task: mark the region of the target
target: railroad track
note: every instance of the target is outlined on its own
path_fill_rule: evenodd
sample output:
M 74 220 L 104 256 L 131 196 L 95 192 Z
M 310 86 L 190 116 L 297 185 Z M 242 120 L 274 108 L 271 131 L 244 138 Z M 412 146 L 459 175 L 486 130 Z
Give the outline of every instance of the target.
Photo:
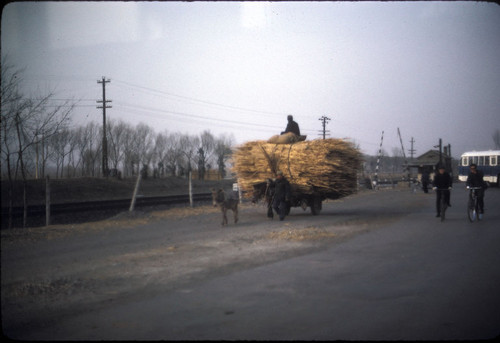
M 91 201 L 85 202 L 51 204 L 50 209 L 51 215 L 85 212 L 112 210 L 128 210 L 131 203 L 131 199 L 120 199 L 116 200 Z M 164 205 L 189 204 L 189 195 L 173 195 L 171 196 L 137 197 L 135 203 L 135 208 Z M 45 215 L 46 210 L 45 205 L 33 205 L 28 207 L 28 216 L 34 216 Z M 212 201 L 211 193 L 200 193 L 198 194 L 193 194 L 193 202 Z M 12 213 L 14 217 L 22 216 L 23 212 L 23 207 L 14 207 Z M 9 207 L 2 207 L 2 216 L 8 216 L 9 211 Z

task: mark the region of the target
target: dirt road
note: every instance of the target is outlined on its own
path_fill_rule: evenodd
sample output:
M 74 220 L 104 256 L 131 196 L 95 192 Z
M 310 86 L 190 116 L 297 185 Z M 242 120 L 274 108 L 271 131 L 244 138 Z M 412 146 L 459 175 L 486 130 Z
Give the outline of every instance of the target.
M 49 338 L 60 339 L 55 332 L 60 320 L 94 312 L 135 300 L 151 298 L 245 270 L 325 250 L 346 241 L 357 235 L 379 229 L 417 211 L 428 211 L 432 217 L 433 208 L 426 209 L 429 205 L 430 194 L 414 194 L 406 190 L 385 190 L 376 192 L 363 192 L 344 199 L 324 203 L 321 215 L 313 216 L 300 208 L 294 208 L 284 222 L 266 219 L 264 206 L 245 203 L 240 208 L 240 223 L 232 223 L 232 213 L 228 214 L 230 225 L 222 228 L 220 211 L 208 205 L 195 208 L 177 208 L 159 212 L 123 214 L 112 219 L 94 223 L 23 230 L 2 231 L 2 322 L 4 333 L 13 338 L 26 339 Z

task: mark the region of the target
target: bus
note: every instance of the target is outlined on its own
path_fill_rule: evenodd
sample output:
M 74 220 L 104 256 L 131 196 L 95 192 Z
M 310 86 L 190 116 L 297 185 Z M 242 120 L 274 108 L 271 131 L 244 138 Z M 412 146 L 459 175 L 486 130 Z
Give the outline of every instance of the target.
M 466 152 L 462 154 L 459 164 L 459 175 L 458 177 L 460 181 L 466 181 L 469 173 L 469 166 L 474 163 L 477 165 L 477 169 L 482 171 L 484 175 L 484 181 L 493 184 L 499 185 L 500 173 L 500 150 L 490 150 L 488 151 L 476 151 Z

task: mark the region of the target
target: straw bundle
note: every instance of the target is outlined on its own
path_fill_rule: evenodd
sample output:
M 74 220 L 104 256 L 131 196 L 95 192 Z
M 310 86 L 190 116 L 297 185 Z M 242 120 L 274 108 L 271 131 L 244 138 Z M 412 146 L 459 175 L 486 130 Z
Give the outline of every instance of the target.
M 360 166 L 361 156 L 359 150 L 354 147 L 352 143 L 339 139 L 319 139 L 315 140 L 299 142 L 291 144 L 274 144 L 263 141 L 256 141 L 248 142 L 237 148 L 233 154 L 234 165 L 233 170 L 237 175 L 241 189 L 251 193 L 254 185 L 264 182 L 269 178 L 275 178 L 277 171 L 282 171 L 291 184 L 292 193 L 301 194 L 318 194 L 325 198 L 330 198 L 334 199 L 351 194 L 356 190 L 357 172 Z

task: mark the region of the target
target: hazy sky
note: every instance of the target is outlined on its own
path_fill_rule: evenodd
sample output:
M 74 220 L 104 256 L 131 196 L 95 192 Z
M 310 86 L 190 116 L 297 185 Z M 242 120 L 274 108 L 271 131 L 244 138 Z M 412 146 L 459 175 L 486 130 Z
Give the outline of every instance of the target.
M 365 153 L 376 155 L 384 131 L 383 148 L 389 153 L 401 146 L 397 131 L 399 127 L 407 156 L 412 136 L 417 156 L 432 148 L 442 139 L 445 145 L 450 144 L 455 157 L 468 150 L 494 148 L 492 135 L 500 126 L 500 5 L 482 2 L 306 2 L 48 2 L 10 3 L 2 9 L 1 50 L 17 68 L 25 68 L 24 79 L 31 90 L 54 91 L 57 99 L 82 99 L 74 113 L 74 122 L 79 125 L 92 120 L 102 123 L 102 110 L 96 108 L 96 100 L 102 99 L 102 87 L 96 82 L 104 76 L 112 81 L 106 85 L 106 95 L 113 107 L 107 110 L 107 118 L 127 120 L 133 124 L 144 122 L 161 131 L 197 134 L 207 129 L 217 136 L 222 133 L 233 134 L 237 143 L 268 138 L 284 130 L 287 114 L 292 114 L 309 140 L 319 138 L 322 115 L 331 118 L 327 126 L 331 137 L 353 139 Z

